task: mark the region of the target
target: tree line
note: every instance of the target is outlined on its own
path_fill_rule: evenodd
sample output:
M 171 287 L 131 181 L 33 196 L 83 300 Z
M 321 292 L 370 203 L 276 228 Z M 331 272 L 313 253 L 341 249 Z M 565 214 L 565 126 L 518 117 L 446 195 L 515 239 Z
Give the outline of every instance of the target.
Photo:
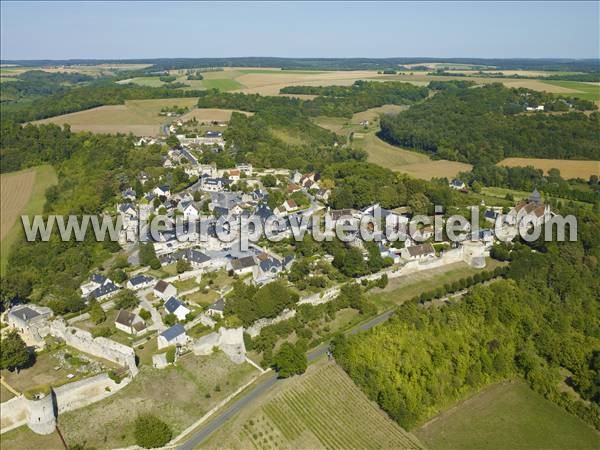
M 542 113 L 532 114 L 521 114 L 527 105 L 538 105 L 545 101 L 542 94 L 524 89 L 509 89 L 500 84 L 491 84 L 475 88 L 456 87 L 442 90 L 432 97 L 396 115 L 382 117 L 380 137 L 392 144 L 430 153 L 435 157 L 466 162 L 474 164 L 495 163 L 509 156 L 539 157 L 565 159 L 600 159 L 600 148 L 597 144 L 600 139 L 600 115 L 597 111 L 588 115 L 576 112 L 554 115 Z
M 401 306 L 390 321 L 365 333 L 336 339 L 334 347 L 335 357 L 356 383 L 394 419 L 410 430 L 458 400 L 493 382 L 516 376 L 524 378 L 534 390 L 600 429 L 600 305 L 598 294 L 600 290 L 600 215 L 575 207 L 566 207 L 561 214 L 576 213 L 579 220 L 579 241 L 566 243 L 540 242 L 515 247 L 510 254 L 511 263 L 506 273 L 507 279 L 476 287 L 460 299 L 441 307 L 423 308 L 416 299 Z M 576 391 L 582 400 L 560 391 L 559 385 L 564 381 Z M 563 368 L 569 370 L 570 376 L 560 375 Z

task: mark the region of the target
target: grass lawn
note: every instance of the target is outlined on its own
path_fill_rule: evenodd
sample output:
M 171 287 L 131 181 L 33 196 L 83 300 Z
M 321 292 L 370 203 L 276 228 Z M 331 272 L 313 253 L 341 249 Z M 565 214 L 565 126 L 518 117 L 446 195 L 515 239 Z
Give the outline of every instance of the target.
M 219 298 L 219 293 L 213 290 L 210 290 L 206 293 L 204 293 L 200 290 L 185 296 L 184 297 L 185 300 L 191 303 L 195 303 L 195 304 L 207 306 L 213 303 Z
M 340 448 L 374 449 L 417 448 L 422 447 L 415 437 L 405 431 L 383 413 L 375 403 L 371 402 L 339 367 L 324 359 L 309 367 L 304 375 L 291 378 L 279 383 L 269 392 L 258 399 L 248 408 L 240 413 L 210 437 L 202 448 L 247 448 L 270 449 L 292 448 L 305 449 Z
M 193 278 L 189 278 L 184 280 L 174 281 L 172 284 L 177 288 L 178 292 L 181 292 L 190 290 L 194 288 L 198 287 L 198 283 L 196 281 L 195 277 Z
M 82 379 L 94 374 L 102 372 L 108 365 L 101 362 L 89 355 L 84 355 L 72 348 L 61 346 L 60 348 L 50 351 L 48 350 L 37 353 L 35 363 L 30 367 L 19 371 L 19 373 L 6 370 L 1 371 L 2 376 L 6 382 L 14 389 L 19 392 L 25 392 L 38 389 L 42 389 L 48 386 L 56 387 L 68 383 Z M 71 355 L 73 358 L 65 358 L 66 354 Z M 66 377 L 70 374 L 75 376 L 71 378 Z
M 568 94 L 564 95 L 570 96 L 577 97 L 588 100 L 595 101 L 600 101 L 600 85 L 591 83 L 572 81 L 542 81 L 546 84 L 554 86 L 562 87 L 579 91 L 578 93 Z
M 152 355 L 159 353 L 157 345 L 157 338 L 153 338 L 141 345 L 135 348 L 136 355 L 139 359 L 139 364 L 140 366 L 144 365 L 152 367 Z
M 240 89 L 244 88 L 244 85 L 233 79 L 228 78 L 218 79 L 205 79 L 201 81 L 205 89 L 217 89 L 221 91 L 228 91 L 233 90 Z
M 142 367 L 139 373 L 130 384 L 111 397 L 84 408 L 63 414 L 60 419 L 61 430 L 69 443 L 86 442 L 86 446 L 97 448 L 109 448 L 126 447 L 134 444 L 133 423 L 138 413 L 149 412 L 157 415 L 172 428 L 174 435 L 178 434 L 257 373 L 256 369 L 246 363 L 239 365 L 232 364 L 222 352 L 206 357 L 199 357 L 189 354 L 180 359 L 176 365 L 161 370 Z
M 0 385 L 0 403 L 2 403 L 9 400 L 15 396 L 12 392 L 7 389 L 4 385 Z
M 42 213 L 45 200 L 45 193 L 48 188 L 57 183 L 57 176 L 53 167 L 48 164 L 20 171 L 0 175 L 1 212 L 0 245 L 0 274 L 4 275 L 9 254 L 10 247 L 22 237 L 24 238 L 20 216 L 24 214 L 30 216 Z
M 401 304 L 419 295 L 423 292 L 435 289 L 449 283 L 471 276 L 480 271 L 492 271 L 495 267 L 505 264 L 490 258 L 486 258 L 486 268 L 482 269 L 475 269 L 462 262 L 455 263 L 433 269 L 421 271 L 397 278 L 390 279 L 388 284 L 384 290 L 375 288 L 371 291 L 370 295 L 375 303 L 380 309 L 384 309 L 394 304 Z
M 482 193 L 486 196 L 497 198 L 504 199 L 507 194 L 512 194 L 514 198 L 514 203 L 522 199 L 528 199 L 531 194 L 531 192 L 510 189 L 506 188 L 494 187 L 482 187 Z M 592 207 L 591 203 L 582 202 L 574 200 L 566 199 L 558 197 L 549 197 L 545 194 L 542 193 L 542 198 L 546 199 L 550 198 L 554 198 L 566 202 L 573 202 L 573 203 L 583 207 Z
M 431 449 L 584 449 L 600 448 L 600 434 L 579 419 L 560 408 L 533 391 L 523 381 L 494 384 L 451 409 L 442 413 L 414 432 Z

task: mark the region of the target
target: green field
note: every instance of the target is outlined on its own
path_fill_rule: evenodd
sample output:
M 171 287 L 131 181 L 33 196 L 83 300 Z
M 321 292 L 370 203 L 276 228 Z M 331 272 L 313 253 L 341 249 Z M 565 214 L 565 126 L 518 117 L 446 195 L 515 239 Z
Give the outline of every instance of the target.
M 508 382 L 493 385 L 433 419 L 414 433 L 431 449 L 596 449 L 600 447 L 600 434 L 576 417 L 571 415 L 533 391 L 524 382 Z
M 600 84 L 596 84 L 583 82 L 569 81 L 543 81 L 544 83 L 555 86 L 562 87 L 579 91 L 581 93 L 567 94 L 563 94 L 566 96 L 572 96 L 579 97 L 583 99 L 594 101 L 600 101 Z
M 53 166 L 43 165 L 37 167 L 0 175 L 2 189 L 1 198 L 2 227 L 0 249 L 0 274 L 4 275 L 11 246 L 16 242 L 23 233 L 19 215 L 33 215 L 42 213 L 45 200 L 45 193 L 48 188 L 57 183 L 57 176 Z
M 332 363 L 320 361 L 301 376 L 286 380 L 264 398 L 256 401 L 257 405 L 241 414 L 212 436 L 202 448 L 229 448 L 274 449 L 290 448 L 305 449 L 379 449 L 422 448 L 418 440 L 395 423 L 361 392 L 340 367 Z
M 202 80 L 202 83 L 205 89 L 218 89 L 221 91 L 226 91 L 240 89 L 245 86 L 233 79 L 225 78 L 223 79 L 206 79 Z
M 199 357 L 189 354 L 179 359 L 176 365 L 160 370 L 143 367 L 131 383 L 112 396 L 84 408 L 61 414 L 59 418 L 60 429 L 68 445 L 85 444 L 85 448 L 95 448 L 99 449 L 128 447 L 134 445 L 133 423 L 138 413 L 149 412 L 158 416 L 172 428 L 174 435 L 178 434 L 242 385 L 248 382 L 257 372 L 255 368 L 246 363 L 239 365 L 232 363 L 221 351 L 210 356 Z M 36 448 L 55 449 L 55 434 L 40 437 L 39 441 L 33 448 L 30 443 L 37 436 L 24 426 L 2 435 L 2 448 L 19 450 Z

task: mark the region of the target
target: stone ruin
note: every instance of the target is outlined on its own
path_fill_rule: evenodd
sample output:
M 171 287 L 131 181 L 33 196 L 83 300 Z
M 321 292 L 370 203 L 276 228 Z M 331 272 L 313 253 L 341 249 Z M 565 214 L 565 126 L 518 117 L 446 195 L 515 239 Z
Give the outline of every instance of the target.
M 195 355 L 211 355 L 215 347 L 220 349 L 229 357 L 231 361 L 237 364 L 242 364 L 245 360 L 245 355 L 246 351 L 244 343 L 242 327 L 229 329 L 221 327 L 218 332 L 213 332 L 201 337 L 192 344 L 192 350 Z

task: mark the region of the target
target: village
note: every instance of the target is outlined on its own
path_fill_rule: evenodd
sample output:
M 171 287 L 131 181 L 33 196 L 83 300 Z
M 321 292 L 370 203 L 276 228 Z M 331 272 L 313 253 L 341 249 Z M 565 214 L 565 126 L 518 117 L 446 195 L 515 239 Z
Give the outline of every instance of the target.
M 179 134 L 187 125 L 177 120 L 168 129 L 179 143 L 171 147 L 172 139 L 140 138 L 136 146 L 165 145 L 168 149 L 161 162 L 166 172 L 183 171 L 187 178 L 176 191 L 168 184 L 166 175 L 157 180 L 144 172 L 139 173 L 137 186 L 124 189 L 111 215 L 122 219 L 123 227 L 119 239 L 122 251 L 112 269 L 95 272 L 79 289 L 89 307 L 86 312 L 56 317 L 50 308 L 29 304 L 16 304 L 4 314 L 3 321 L 18 332 L 29 347 L 46 355 L 58 341 L 77 353 L 94 370 L 72 373 L 57 365 L 57 375 L 42 388 L 33 383 L 18 390 L 3 381 L 16 395 L 2 405 L 1 420 L 3 432 L 26 424 L 37 434 L 51 434 L 56 427 L 57 415 L 95 403 L 120 391 L 137 376 L 141 365 L 157 370 L 165 369 L 187 355 L 206 357 L 221 350 L 233 364 L 250 364 L 260 374 L 265 371 L 257 352 L 246 348 L 249 339 L 260 337 L 262 329 L 293 318 L 301 305 L 322 305 L 335 299 L 348 279 L 332 267 L 333 255 L 313 255 L 308 266 L 288 242 L 292 239 L 291 223 L 328 214 L 336 221 L 346 216 L 359 220 L 365 216 L 394 220 L 403 237 L 401 242 L 389 242 L 384 235 L 376 243 L 375 252 L 356 235 L 347 245 L 358 250 L 365 261 L 374 258 L 382 261 L 380 269 L 354 279 L 363 286 L 396 278 L 409 278 L 417 273 L 460 263 L 483 270 L 495 239 L 491 227 L 503 213 L 514 218 L 525 213 L 534 215 L 540 224 L 551 218 L 550 208 L 543 203 L 537 191 L 511 209 L 491 206 L 485 207 L 485 227 L 473 230 L 465 226 L 462 242 L 434 242 L 433 226 L 422 226 L 412 235 L 408 235 L 408 223 L 412 215 L 409 207 L 388 210 L 375 203 L 360 210 L 350 209 L 335 210 L 327 203 L 332 191 L 316 172 L 302 173 L 285 169 L 260 169 L 246 163 L 219 170 L 216 164 L 201 164 L 198 159 L 203 152 L 218 152 L 226 145 L 222 133 L 208 130 L 201 137 Z M 261 288 L 277 281 L 296 295 L 297 301 L 274 316 L 258 318 L 251 323 L 227 310 L 228 297 L 238 282 Z M 273 216 L 279 219 L 277 243 L 262 239 L 243 248 L 238 240 L 226 242 L 218 238 L 219 218 L 258 220 L 262 222 Z M 185 240 L 175 234 L 175 222 L 178 217 L 188 222 L 202 221 L 207 234 L 201 237 L 195 228 L 184 229 Z M 147 224 L 158 215 L 167 219 L 158 233 L 151 233 Z M 463 181 L 454 178 L 449 186 L 458 191 L 468 191 Z M 302 271 L 302 277 L 290 276 Z

